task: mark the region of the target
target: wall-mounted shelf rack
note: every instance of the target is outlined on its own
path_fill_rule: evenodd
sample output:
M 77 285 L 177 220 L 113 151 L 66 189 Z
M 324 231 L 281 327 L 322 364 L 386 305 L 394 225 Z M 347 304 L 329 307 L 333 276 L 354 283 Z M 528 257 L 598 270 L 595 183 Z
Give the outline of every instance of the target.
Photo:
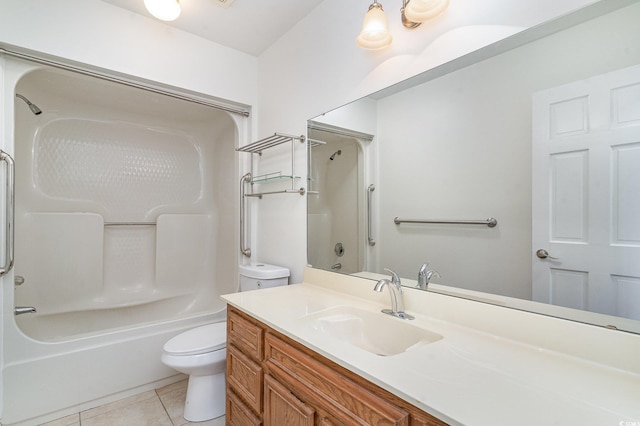
M 278 133 L 274 133 L 273 135 L 259 140 L 245 146 L 236 149 L 236 151 L 243 152 L 257 153 L 261 155 L 263 151 L 267 149 L 281 144 L 287 142 L 292 142 L 296 140 L 301 141 L 299 142 L 304 143 L 305 139 L 304 135 L 299 136 L 295 136 Z
M 239 152 L 249 152 L 247 153 L 262 155 L 263 151 L 287 142 L 291 143 L 291 174 L 284 174 L 280 172 L 269 173 L 264 175 L 256 176 L 249 175 L 245 182 L 251 183 L 252 187 L 256 184 L 287 181 L 291 181 L 291 188 L 282 190 L 272 191 L 265 191 L 246 193 L 242 197 L 256 197 L 260 198 L 264 195 L 287 193 L 296 193 L 302 195 L 306 194 L 303 187 L 299 188 L 295 188 L 295 181 L 300 178 L 295 175 L 295 140 L 304 143 L 306 139 L 304 135 L 296 136 L 279 133 L 274 133 L 273 135 L 259 140 L 245 146 L 235 149 Z
M 300 195 L 305 195 L 305 187 L 296 188 L 295 185 L 299 177 L 295 175 L 295 142 L 305 143 L 306 139 L 304 135 L 298 136 L 289 135 L 278 133 L 274 133 L 273 135 L 259 140 L 245 146 L 235 149 L 239 152 L 247 152 L 253 154 L 262 155 L 263 151 L 288 142 L 291 144 L 291 173 L 289 174 L 278 171 L 257 176 L 253 176 L 252 171 L 243 175 L 240 181 L 240 196 L 241 200 L 240 213 L 240 249 L 242 254 L 247 257 L 251 257 L 251 249 L 245 245 L 245 200 L 249 197 L 254 197 L 261 198 L 265 195 L 288 193 L 296 193 Z M 254 184 L 263 184 L 287 181 L 291 182 L 291 188 L 280 190 L 254 192 Z M 245 187 L 246 184 L 251 184 L 251 193 L 245 193 Z M 253 155 L 251 158 L 251 169 L 253 172 Z

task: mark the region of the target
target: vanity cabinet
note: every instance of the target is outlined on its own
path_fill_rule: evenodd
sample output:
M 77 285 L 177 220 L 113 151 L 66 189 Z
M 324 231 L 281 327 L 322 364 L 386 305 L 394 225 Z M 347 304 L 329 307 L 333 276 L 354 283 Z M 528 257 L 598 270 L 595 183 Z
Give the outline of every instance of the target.
M 276 331 L 229 305 L 228 309 L 227 368 L 227 425 L 259 425 L 270 426 L 293 425 L 327 426 L 360 424 L 364 425 L 433 426 L 446 424 L 438 419 Z

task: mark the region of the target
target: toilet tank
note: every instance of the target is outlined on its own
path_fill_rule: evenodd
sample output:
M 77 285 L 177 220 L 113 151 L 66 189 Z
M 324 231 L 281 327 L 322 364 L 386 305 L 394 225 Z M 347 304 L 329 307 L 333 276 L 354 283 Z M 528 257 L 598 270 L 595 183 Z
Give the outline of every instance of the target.
M 239 265 L 240 285 L 240 291 L 246 291 L 279 286 L 288 285 L 288 280 L 290 273 L 289 269 L 283 267 L 261 263 L 252 263 L 248 265 Z

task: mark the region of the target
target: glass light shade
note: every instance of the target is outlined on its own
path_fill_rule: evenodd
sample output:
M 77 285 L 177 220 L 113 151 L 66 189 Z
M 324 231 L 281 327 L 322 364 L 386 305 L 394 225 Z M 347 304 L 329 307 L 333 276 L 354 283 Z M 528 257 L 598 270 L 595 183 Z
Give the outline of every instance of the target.
M 356 40 L 357 44 L 361 47 L 367 49 L 381 49 L 391 44 L 392 38 L 388 30 L 386 15 L 378 3 L 374 3 L 364 17 L 362 30 Z
M 417 23 L 421 23 L 438 15 L 444 11 L 449 6 L 449 0 L 409 0 L 409 2 L 404 9 L 404 16 L 410 21 Z
M 177 0 L 144 0 L 145 6 L 150 13 L 155 17 L 161 20 L 168 21 L 172 21 L 178 18 L 181 12 L 181 8 Z

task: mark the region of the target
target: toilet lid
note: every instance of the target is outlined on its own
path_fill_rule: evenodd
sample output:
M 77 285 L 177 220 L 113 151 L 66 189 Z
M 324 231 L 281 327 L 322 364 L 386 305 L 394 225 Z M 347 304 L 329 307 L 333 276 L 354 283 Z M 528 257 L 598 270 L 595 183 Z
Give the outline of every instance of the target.
M 166 353 L 177 355 L 195 355 L 215 351 L 226 347 L 226 321 L 198 327 L 179 334 L 166 342 L 163 348 Z

